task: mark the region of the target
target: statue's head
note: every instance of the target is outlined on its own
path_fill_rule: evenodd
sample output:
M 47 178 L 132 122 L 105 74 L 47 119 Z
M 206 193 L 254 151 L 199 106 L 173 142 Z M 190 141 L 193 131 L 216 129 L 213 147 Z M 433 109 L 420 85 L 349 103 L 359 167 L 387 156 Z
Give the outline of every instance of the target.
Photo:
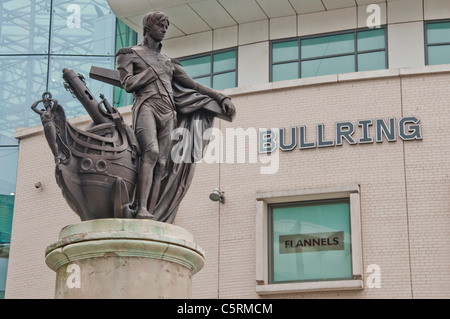
M 164 37 L 167 29 L 169 25 L 169 21 L 167 16 L 161 12 L 149 12 L 144 16 L 143 21 L 143 33 L 144 37 L 149 36 L 156 40 L 161 41 Z

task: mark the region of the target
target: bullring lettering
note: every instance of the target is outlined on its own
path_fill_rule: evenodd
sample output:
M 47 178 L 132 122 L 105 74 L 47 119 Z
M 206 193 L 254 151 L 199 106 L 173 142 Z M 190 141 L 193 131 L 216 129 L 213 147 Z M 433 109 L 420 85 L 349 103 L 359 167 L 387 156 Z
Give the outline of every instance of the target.
M 416 117 L 411 116 L 407 117 L 403 117 L 397 122 L 395 118 L 383 119 L 368 119 L 360 120 L 355 123 L 348 121 L 337 122 L 334 127 L 334 137 L 330 138 L 333 132 L 323 124 L 316 124 L 316 139 L 307 139 L 307 132 L 312 128 L 301 125 L 296 127 L 275 129 L 260 130 L 259 135 L 259 153 L 272 153 L 277 147 L 283 151 L 290 151 L 298 147 L 301 150 L 316 148 L 323 148 L 337 146 L 341 146 L 345 143 L 352 145 L 360 144 L 381 143 L 385 141 L 394 142 L 397 140 L 397 136 L 404 141 L 418 140 L 422 139 L 420 120 Z M 354 135 L 357 130 L 359 130 L 359 139 Z M 369 134 L 371 129 L 374 130 L 374 135 Z

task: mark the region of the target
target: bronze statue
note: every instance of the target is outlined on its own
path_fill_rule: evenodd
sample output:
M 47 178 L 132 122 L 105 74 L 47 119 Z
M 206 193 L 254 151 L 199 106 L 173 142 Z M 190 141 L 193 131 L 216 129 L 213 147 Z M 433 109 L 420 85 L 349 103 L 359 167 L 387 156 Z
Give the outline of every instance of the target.
M 91 67 L 91 77 L 121 87 L 133 94 L 132 126 L 126 125 L 117 109 L 112 108 L 103 96 L 101 102 L 96 101 L 85 84 L 82 76 L 69 69 L 62 70 L 65 86 L 83 105 L 94 122 L 84 130 L 75 128 L 66 120 L 63 109 L 49 92 L 44 93 L 42 99 L 33 104 L 32 109 L 41 115 L 46 138 L 55 158 L 56 166 L 56 178 L 66 200 L 82 220 L 102 218 L 145 218 L 172 223 L 181 201 L 188 189 L 192 179 L 196 160 L 200 159 L 209 141 L 204 139 L 204 132 L 212 126 L 214 116 L 231 122 L 235 115 L 235 108 L 230 98 L 192 80 L 186 73 L 179 62 L 161 53 L 161 44 L 169 24 L 167 16 L 160 12 L 150 12 L 143 18 L 144 41 L 137 46 L 120 49 L 117 53 L 117 71 Z M 190 138 L 195 140 L 188 151 L 189 160 L 178 160 L 171 152 L 173 144 L 171 133 L 176 127 L 190 131 Z M 38 111 L 36 107 L 42 101 L 44 109 Z
M 167 162 L 170 155 L 171 145 L 171 133 L 177 126 L 176 120 L 177 116 L 172 87 L 172 81 L 178 82 L 181 86 L 192 89 L 210 97 L 222 106 L 226 114 L 231 115 L 234 111 L 234 107 L 228 97 L 196 82 L 189 77 L 178 62 L 161 53 L 161 43 L 169 25 L 169 21 L 166 15 L 160 12 L 150 12 L 143 18 L 143 31 L 144 39 L 142 43 L 134 47 L 121 49 L 117 53 L 117 67 L 122 85 L 127 92 L 132 93 L 134 98 L 133 109 L 133 125 L 136 137 L 140 146 L 141 154 L 141 165 L 139 169 L 137 187 L 137 211 L 136 218 L 153 218 L 156 204 L 160 194 L 161 181 L 167 174 Z

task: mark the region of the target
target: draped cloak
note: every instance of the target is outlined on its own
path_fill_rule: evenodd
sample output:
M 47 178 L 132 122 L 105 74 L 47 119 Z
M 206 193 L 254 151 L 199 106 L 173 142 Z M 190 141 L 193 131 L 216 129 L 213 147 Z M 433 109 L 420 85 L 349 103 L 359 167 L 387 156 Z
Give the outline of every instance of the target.
M 169 223 L 173 223 L 181 201 L 187 192 L 193 179 L 195 168 L 195 162 L 201 159 L 206 148 L 209 143 L 209 135 L 207 130 L 212 127 L 214 119 L 214 115 L 202 109 L 209 104 L 218 104 L 215 100 L 194 90 L 183 87 L 176 82 L 172 82 L 174 100 L 177 113 L 177 127 L 187 134 L 183 134 L 181 141 L 174 141 L 172 153 L 167 164 L 167 174 L 161 183 L 160 193 L 155 207 L 154 218 L 155 220 Z M 174 150 L 179 150 L 175 155 Z M 177 143 L 181 143 L 182 147 Z

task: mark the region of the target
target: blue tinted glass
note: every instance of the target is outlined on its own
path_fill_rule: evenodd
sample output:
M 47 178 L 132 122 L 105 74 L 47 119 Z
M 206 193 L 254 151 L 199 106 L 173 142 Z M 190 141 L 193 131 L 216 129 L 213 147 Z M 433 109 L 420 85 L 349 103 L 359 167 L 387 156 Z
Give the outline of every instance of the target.
M 0 194 L 0 244 L 10 242 L 13 217 L 14 203 L 15 195 L 4 195 Z M 1 258 L 1 251 L 0 256 Z
M 0 194 L 0 299 L 3 299 L 6 285 L 7 270 L 8 266 L 8 261 L 10 246 L 12 225 L 14 204 L 15 195 L 4 195 Z M 0 154 L 0 160 L 1 158 L 1 152 Z M 10 168 L 13 169 L 14 167 Z
M 132 105 L 133 103 L 133 98 L 132 93 L 127 92 L 123 89 L 119 87 L 114 86 L 113 90 L 114 96 L 114 107 L 119 107 Z
M 298 41 L 296 40 L 294 41 L 290 41 L 278 43 L 274 43 L 273 45 L 272 56 L 272 61 L 273 63 L 293 60 L 298 60 L 299 58 L 299 54 Z
M 301 40 L 301 58 L 303 59 L 317 57 L 354 52 L 355 48 L 354 37 L 354 33 L 347 34 L 342 34 L 338 35 L 326 36 L 316 38 L 308 39 Z
M 75 1 L 69 0 L 53 0 L 51 47 L 51 54 L 95 55 L 115 55 L 114 50 L 115 36 L 113 31 L 115 27 L 115 16 L 111 11 L 106 0 L 79 0 Z
M 116 53 L 119 49 L 137 44 L 137 33 L 121 21 L 117 19 L 116 30 L 116 44 L 115 51 Z
M 209 87 L 211 87 L 211 76 L 205 76 L 207 77 L 203 77 L 195 78 L 194 80 L 199 83 Z
M 358 54 L 358 71 L 365 71 L 374 70 L 385 69 L 386 67 L 386 56 L 384 51 L 379 51 L 381 52 L 377 52 Z
M 214 54 L 213 57 L 213 71 L 214 73 L 236 69 L 236 51 L 234 50 L 232 51 L 225 52 Z
M 137 44 L 137 35 L 135 31 L 134 31 L 121 21 L 117 19 L 116 34 L 116 46 L 115 51 L 117 52 L 120 48 L 132 46 Z M 125 106 L 133 104 L 133 97 L 131 93 L 127 93 L 124 89 L 115 86 L 113 90 L 114 90 L 114 107 L 118 107 Z
M 93 96 L 97 101 L 101 100 L 99 96 L 102 92 L 111 105 L 112 104 L 113 88 L 111 85 L 98 81 L 89 78 L 89 73 L 91 66 L 96 66 L 110 69 L 114 68 L 114 61 L 113 57 L 79 57 L 73 56 L 69 58 L 65 56 L 58 57 L 53 55 L 50 59 L 50 66 L 48 87 L 53 97 L 58 100 L 59 104 L 63 106 L 67 117 L 74 117 L 86 114 L 88 114 L 78 100 L 72 96 L 69 92 L 65 90 L 63 83 L 62 71 L 65 67 L 74 70 L 75 73 L 79 73 L 84 76 L 88 88 Z
M 352 279 L 351 254 L 350 211 L 348 201 L 339 203 L 328 203 L 312 204 L 289 207 L 279 207 L 273 208 L 272 221 L 272 282 L 300 281 L 348 279 Z
M 0 179 L 0 195 L 10 195 L 15 192 L 16 184 L 17 167 L 18 155 L 18 147 L 0 147 L 0 166 L 1 170 Z
M 355 58 L 353 54 L 348 56 L 320 59 L 308 61 L 303 61 L 301 64 L 301 77 L 309 77 L 325 75 L 336 74 L 342 73 L 355 72 Z
M 205 75 L 209 75 L 211 72 L 211 58 L 208 54 L 208 56 L 199 57 L 180 61 L 184 69 L 189 76 L 194 77 Z
M 373 30 L 357 32 L 357 45 L 358 51 L 362 51 L 380 49 L 384 49 L 385 47 L 385 33 L 384 29 L 375 29 Z
M 42 94 L 46 89 L 48 56 L 0 56 L 0 145 L 11 144 L 16 145 L 17 141 L 13 138 L 16 127 L 24 127 L 40 125 L 40 118 L 30 108 L 33 102 L 41 99 Z
M 286 80 L 295 79 L 299 77 L 298 68 L 298 62 L 291 62 L 293 63 L 289 63 L 279 64 L 273 65 L 272 76 L 272 81 L 279 81 Z
M 32 1 L 28 0 L 14 1 L 0 1 L 0 10 L 1 14 L 0 21 L 0 54 L 43 54 L 48 53 L 50 16 L 50 1 L 46 0 L 36 0 Z
M 229 88 L 236 87 L 236 72 L 227 72 L 229 73 L 224 73 L 216 75 L 213 76 L 213 88 L 217 90 Z
M 436 46 L 429 46 L 428 49 L 428 65 L 449 64 L 450 62 L 450 45 L 440 45 Z
M 443 23 L 428 23 L 427 26 L 427 40 L 428 44 L 443 43 L 450 43 L 450 22 L 447 22 Z
M 8 259 L 9 255 L 10 245 L 9 243 L 0 243 L 0 299 L 4 299 L 6 285 L 6 281 L 8 265 Z

